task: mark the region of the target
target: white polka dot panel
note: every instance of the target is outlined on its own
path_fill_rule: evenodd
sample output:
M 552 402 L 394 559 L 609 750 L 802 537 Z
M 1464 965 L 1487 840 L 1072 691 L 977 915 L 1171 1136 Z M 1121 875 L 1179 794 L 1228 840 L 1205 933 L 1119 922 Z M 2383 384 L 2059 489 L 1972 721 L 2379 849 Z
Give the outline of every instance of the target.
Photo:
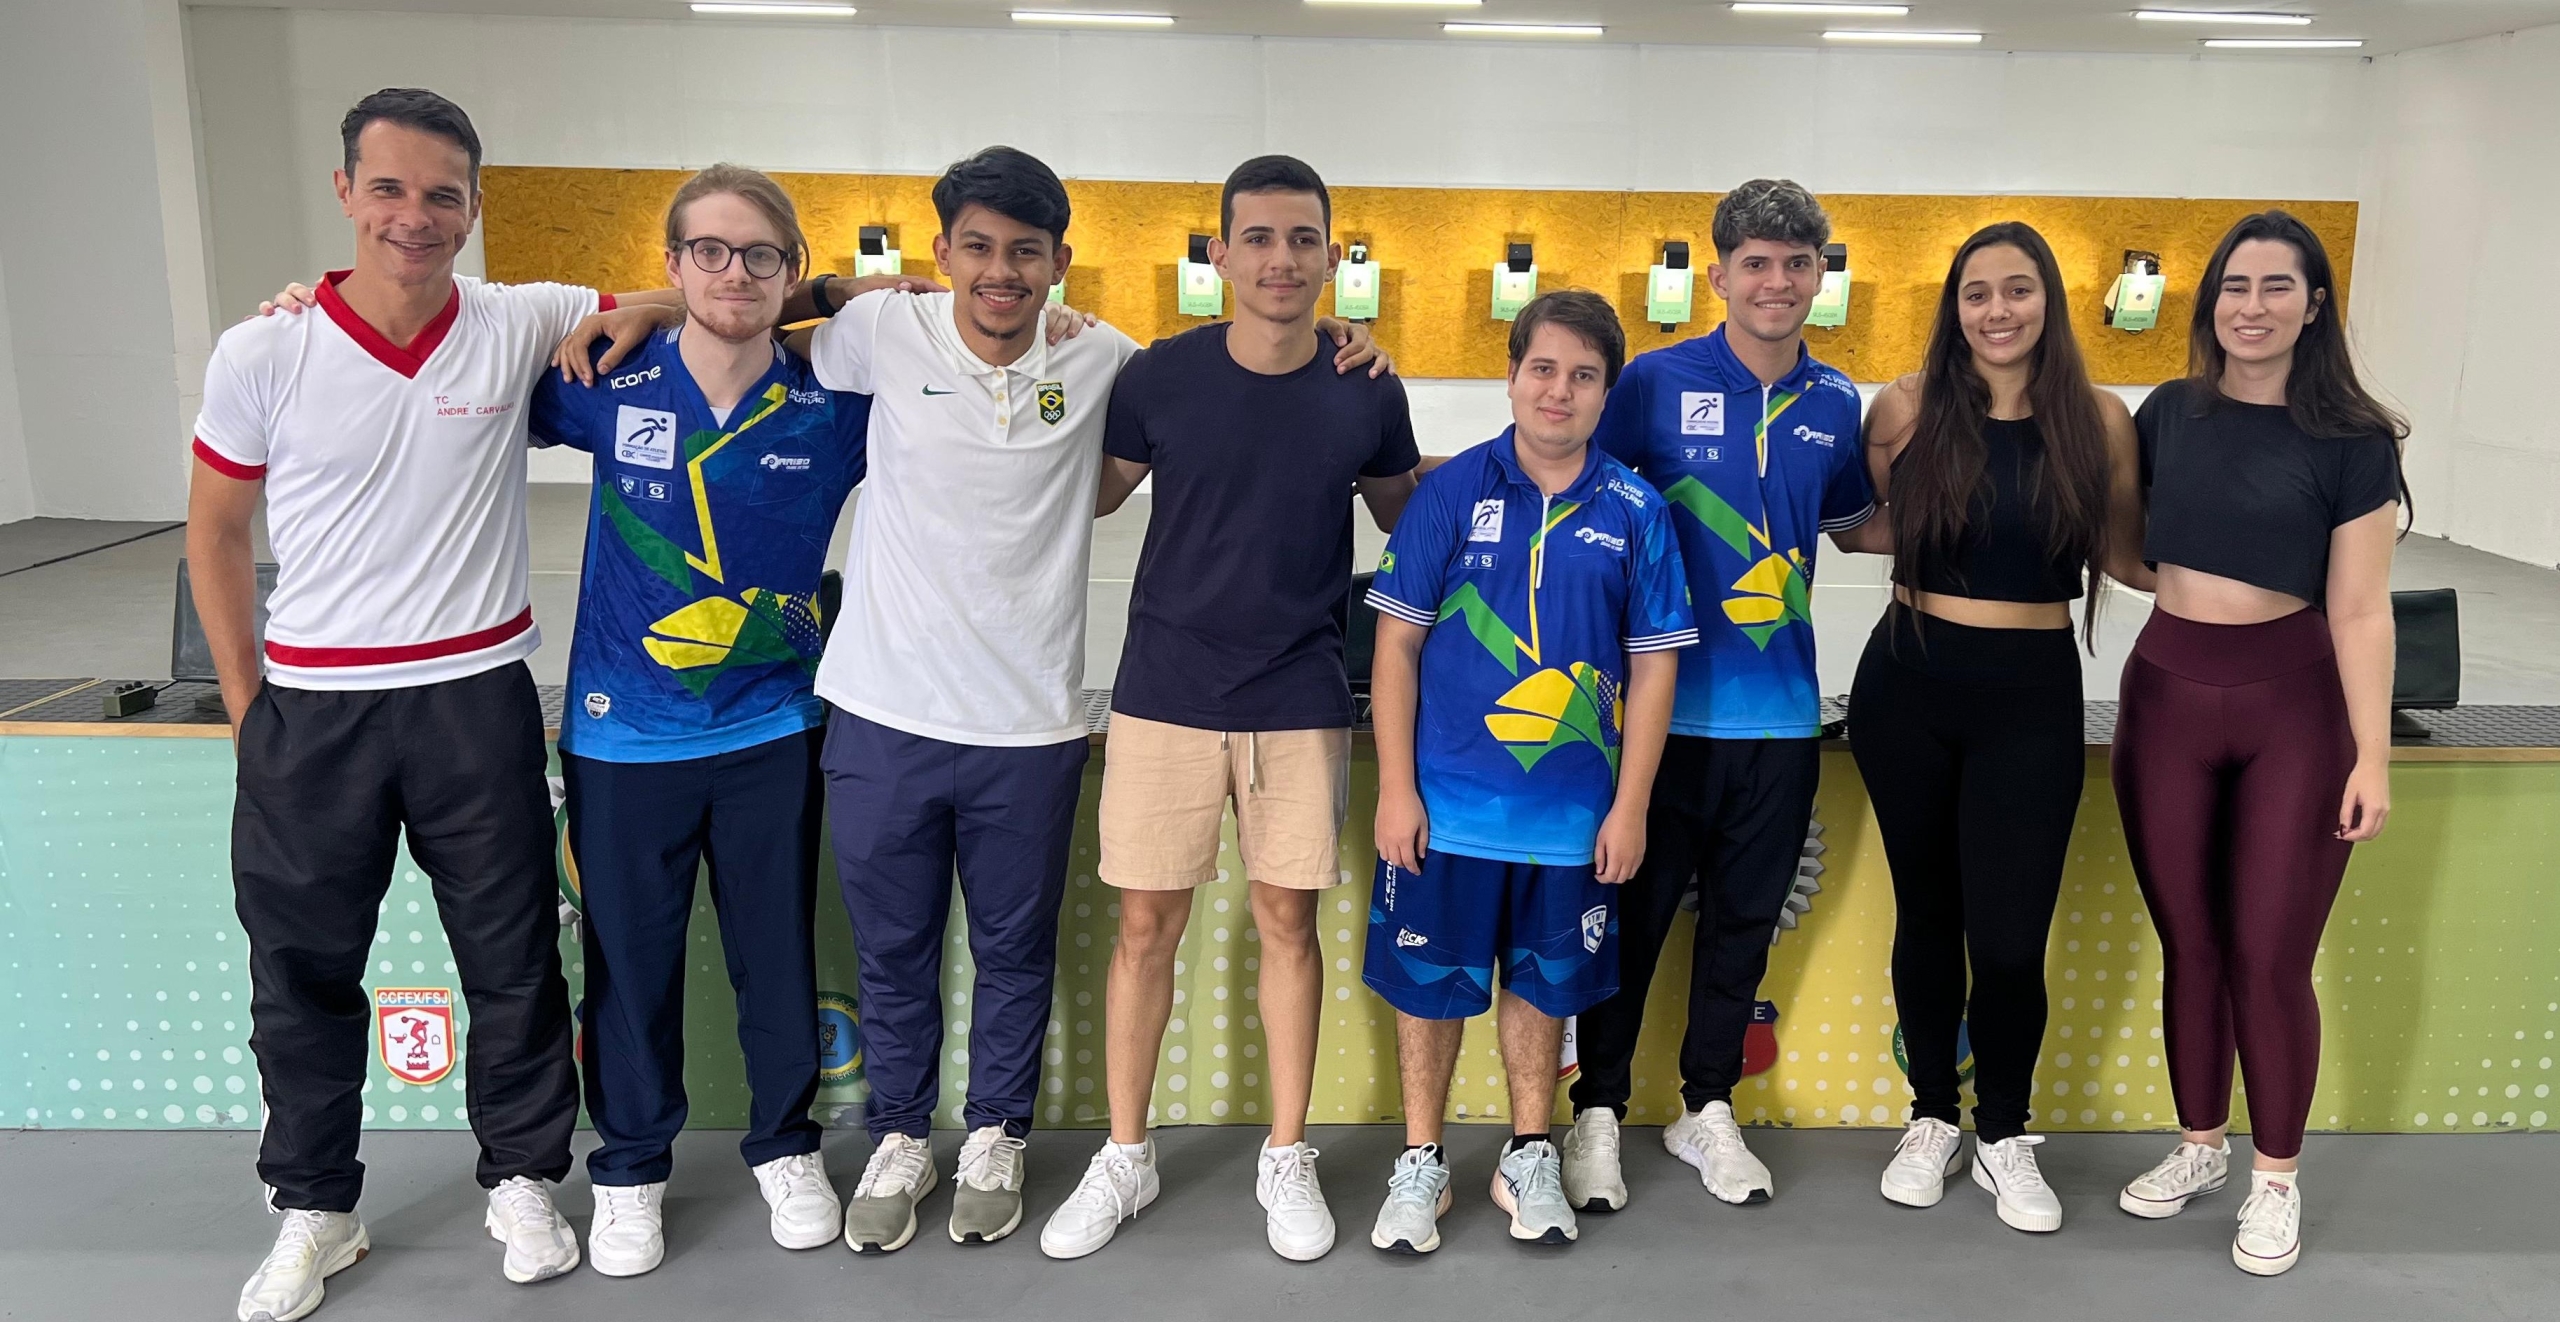
M 243 938 L 233 914 L 228 862 L 232 761 L 223 740 L 0 736 L 0 947 L 9 968 L 0 1021 L 0 1109 L 20 1128 L 256 1128 L 260 1119 Z M 2560 854 L 2560 765 L 2404 763 L 2394 768 L 2395 816 L 2384 839 L 2358 848 L 2315 967 L 2326 1035 L 2313 1130 L 2437 1132 L 2551 1128 L 2560 1053 L 2560 917 L 2537 888 Z M 1890 879 L 1853 764 L 1825 754 L 1819 841 L 1797 924 L 1778 939 L 1761 993 L 1777 1019 L 1758 1031 L 1736 1106 L 1745 1122 L 1791 1126 L 1900 1126 L 1912 1097 L 1896 1055 Z M 2159 943 L 2135 884 L 2102 761 L 2093 758 L 2049 946 L 2049 1023 L 2036 1071 L 2036 1126 L 2048 1130 L 2168 1130 L 2177 1124 L 2164 1055 Z M 1272 1097 L 1259 987 L 1267 953 L 1229 825 L 1216 880 L 1195 892 L 1152 1102 L 1156 1123 L 1269 1124 Z M 368 956 L 368 1128 L 465 1128 L 467 1011 L 426 876 L 401 852 Z M 1392 1011 L 1362 985 L 1375 765 L 1361 752 L 1339 860 L 1345 883 L 1318 896 L 1314 940 L 1320 1022 L 1311 1119 L 1320 1124 L 1399 1121 Z M 1096 755 L 1070 856 L 1037 1120 L 1064 1129 L 1107 1124 L 1104 1011 L 1118 895 L 1100 880 L 1092 816 L 1102 769 Z M 696 1125 L 737 1128 L 748 1113 L 732 995 L 706 890 L 698 894 L 685 963 L 689 1091 Z M 828 864 L 818 886 L 822 1119 L 852 1123 L 866 1095 L 858 986 L 847 921 Z M 1665 947 L 1635 1065 L 1631 1121 L 1655 1125 L 1675 1117 L 1690 938 L 1685 914 Z M 975 978 L 957 896 L 943 955 L 940 1125 L 957 1126 L 969 1068 Z M 1508 1123 L 1508 1095 L 1489 1017 L 1467 1025 L 1449 1104 L 1459 1119 Z M 584 979 L 579 947 L 565 928 L 561 951 L 574 998 Z M 451 1041 L 434 1043 L 440 996 L 450 1008 Z

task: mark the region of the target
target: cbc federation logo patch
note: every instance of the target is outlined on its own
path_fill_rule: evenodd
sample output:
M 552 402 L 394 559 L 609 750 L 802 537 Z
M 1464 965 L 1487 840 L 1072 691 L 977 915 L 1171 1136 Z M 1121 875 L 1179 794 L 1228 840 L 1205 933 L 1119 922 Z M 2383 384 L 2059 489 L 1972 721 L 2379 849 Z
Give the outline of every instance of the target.
M 1067 398 L 1063 381 L 1039 382 L 1035 388 L 1040 417 L 1046 423 L 1053 426 L 1062 421 L 1066 411 Z
M 816 999 L 819 1034 L 820 1080 L 826 1084 L 838 1084 L 850 1081 L 861 1074 L 863 1055 L 857 1003 L 851 996 L 832 991 L 821 991 Z

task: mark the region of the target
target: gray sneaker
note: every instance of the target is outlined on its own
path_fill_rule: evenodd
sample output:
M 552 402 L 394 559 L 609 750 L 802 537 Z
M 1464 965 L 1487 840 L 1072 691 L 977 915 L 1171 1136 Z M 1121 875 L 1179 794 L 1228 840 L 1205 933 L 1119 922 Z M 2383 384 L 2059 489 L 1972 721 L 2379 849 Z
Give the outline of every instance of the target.
M 1534 1141 L 1504 1154 L 1491 1183 L 1491 1196 L 1496 1205 L 1510 1215 L 1509 1234 L 1518 1240 L 1557 1245 L 1568 1243 L 1578 1238 L 1578 1228 L 1573 1208 L 1566 1199 L 1562 1187 L 1560 1155 L 1550 1141 Z
M 884 1253 L 904 1247 L 912 1238 L 917 1228 L 916 1205 L 936 1184 L 938 1177 L 928 1141 L 893 1132 L 882 1138 L 870 1158 L 859 1184 L 844 1205 L 844 1238 L 848 1247 L 858 1253 Z
M 1407 1254 L 1425 1254 L 1435 1251 L 1441 1243 L 1436 1221 L 1452 1206 L 1451 1173 L 1439 1144 L 1427 1144 L 1400 1155 L 1391 1172 L 1387 1198 L 1380 1211 L 1371 1238 L 1375 1248 Z
M 1008 1136 L 1002 1126 L 989 1126 L 973 1131 L 964 1142 L 958 1161 L 949 1233 L 954 1244 L 988 1244 L 1012 1234 L 1022 1219 L 1025 1140 Z

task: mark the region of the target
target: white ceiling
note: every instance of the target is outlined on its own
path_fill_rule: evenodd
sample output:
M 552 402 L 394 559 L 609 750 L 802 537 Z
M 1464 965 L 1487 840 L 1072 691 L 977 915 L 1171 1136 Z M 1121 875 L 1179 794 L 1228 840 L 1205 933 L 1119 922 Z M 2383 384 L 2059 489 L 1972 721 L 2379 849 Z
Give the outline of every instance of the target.
M 2158 0 L 1909 0 L 1913 13 L 1901 19 L 1742 16 L 1730 13 L 1723 0 L 1486 0 L 1473 10 L 1306 3 L 1302 0 L 851 0 L 862 12 L 851 19 L 699 19 L 689 13 L 684 0 L 189 0 L 197 4 L 325 9 L 666 19 L 692 21 L 1016 28 L 1008 14 L 1016 8 L 1169 14 L 1178 18 L 1172 33 L 1486 41 L 1517 39 L 1444 36 L 1442 21 L 1602 24 L 1609 42 L 1820 46 L 1824 27 L 1981 31 L 1983 50 L 2198 53 L 2206 36 L 2363 38 L 2361 50 L 2306 54 L 2342 58 L 2387 54 L 2560 21 L 2560 0 Z M 2145 7 L 2291 12 L 2315 16 L 2307 28 L 2137 23 L 2129 11 Z M 2249 53 L 2213 51 L 2212 58 L 2266 58 Z

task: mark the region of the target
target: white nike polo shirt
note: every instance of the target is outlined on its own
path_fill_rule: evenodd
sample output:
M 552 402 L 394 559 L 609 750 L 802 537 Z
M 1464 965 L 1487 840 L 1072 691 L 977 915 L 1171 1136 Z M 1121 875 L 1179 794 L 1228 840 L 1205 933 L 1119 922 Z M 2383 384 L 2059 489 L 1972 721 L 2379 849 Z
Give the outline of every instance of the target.
M 991 367 L 965 346 L 954 323 L 954 295 L 878 291 L 856 298 L 816 331 L 810 355 L 819 380 L 831 389 L 871 394 L 867 476 L 853 517 L 842 604 L 816 679 L 817 695 L 855 715 L 917 736 L 975 746 L 1038 746 L 1086 737 L 1081 698 L 1089 555 L 1104 422 L 1113 382 L 1138 345 L 1105 325 L 1056 346 L 1038 342 L 1011 366 Z

